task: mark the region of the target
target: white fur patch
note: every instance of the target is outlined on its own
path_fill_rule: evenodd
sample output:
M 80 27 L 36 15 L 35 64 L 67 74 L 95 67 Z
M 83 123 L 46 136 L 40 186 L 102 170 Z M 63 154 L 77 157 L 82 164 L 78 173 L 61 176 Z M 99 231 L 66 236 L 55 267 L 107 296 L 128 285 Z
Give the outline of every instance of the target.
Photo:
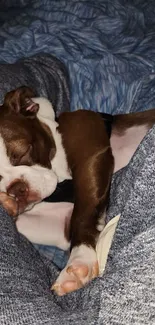
M 53 108 L 51 103 L 46 99 L 41 97 L 36 97 L 38 98 L 33 98 L 33 101 L 39 104 L 39 110 L 37 116 L 37 117 L 49 127 L 53 135 L 54 141 L 55 139 L 56 149 L 56 154 L 51 162 L 53 171 L 54 171 L 57 176 L 58 180 L 58 182 L 64 181 L 66 179 L 72 179 L 71 174 L 68 165 L 64 148 L 62 144 L 62 140 L 61 135 L 57 130 L 58 124 L 55 120 L 55 116 Z
M 41 97 L 36 97 L 32 98 L 32 101 L 38 104 L 39 104 L 39 110 L 37 114 L 37 115 L 39 119 L 42 118 L 47 119 L 53 121 L 55 120 L 55 113 L 53 107 L 51 103 L 47 98 Z
M 72 249 L 71 254 L 66 267 L 71 264 L 76 263 L 91 265 L 92 265 L 97 261 L 97 257 L 96 253 L 94 249 L 86 245 L 82 244 L 81 245 Z
M 98 275 L 98 266 L 96 250 L 83 244 L 79 246 L 72 249 L 70 257 L 66 266 L 60 273 L 56 281 L 52 287 L 52 290 L 55 290 L 60 296 L 72 291 L 76 290 L 80 288 L 91 280 Z
M 0 135 L 0 173 L 1 171 L 5 166 L 6 168 L 10 166 L 10 162 L 8 157 L 7 154 L 5 145 L 2 137 Z
M 105 225 L 106 215 L 106 211 L 104 211 L 101 215 L 98 221 L 97 227 L 96 227 L 99 232 L 100 232 L 104 229 Z

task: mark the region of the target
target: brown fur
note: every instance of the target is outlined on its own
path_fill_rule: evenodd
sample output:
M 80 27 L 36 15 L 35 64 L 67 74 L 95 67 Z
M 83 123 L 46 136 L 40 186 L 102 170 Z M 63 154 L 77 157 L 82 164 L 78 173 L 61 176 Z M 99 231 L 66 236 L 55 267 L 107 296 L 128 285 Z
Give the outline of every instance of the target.
M 127 129 L 133 126 L 147 125 L 148 129 L 155 123 L 155 109 L 152 109 L 147 111 L 127 114 L 123 114 L 114 116 L 113 125 L 113 132 L 116 132 L 120 134 L 121 135 Z
M 34 104 L 33 111 L 26 111 L 27 106 L 33 103 L 30 97 L 35 94 L 27 87 L 21 87 L 16 90 L 11 92 L 6 95 L 4 102 L 0 109 L 0 132 L 6 145 L 7 153 L 10 158 L 12 165 L 26 165 L 30 166 L 35 164 L 39 164 L 44 167 L 51 168 L 51 160 L 54 156 L 56 151 L 55 143 L 51 132 L 48 127 L 39 121 L 36 115 L 38 108 L 38 104 Z
M 62 135 L 63 144 L 66 151 L 69 166 L 72 172 L 75 196 L 75 201 L 73 213 L 71 218 L 70 233 L 71 247 L 84 243 L 95 247 L 97 235 L 98 235 L 97 226 L 100 215 L 104 210 L 107 202 L 107 198 L 110 184 L 111 177 L 113 170 L 113 158 L 108 137 L 105 128 L 104 122 L 98 114 L 88 111 L 81 110 L 71 113 L 62 113 L 59 119 L 59 130 Z
M 105 209 L 106 208 L 110 184 L 113 171 L 114 163 L 109 140 L 105 128 L 103 119 L 96 113 L 84 110 L 80 110 L 72 113 L 62 113 L 59 119 L 59 130 L 62 134 L 63 144 L 66 151 L 69 166 L 72 172 L 74 185 L 75 197 L 75 203 L 70 226 L 70 238 L 72 247 L 82 244 L 86 244 L 95 248 L 96 240 L 98 236 L 97 226 L 100 216 Z M 114 117 L 112 132 L 120 133 L 120 137 L 125 131 L 125 130 L 133 126 L 146 125 L 149 129 L 155 122 L 155 110 L 153 110 L 137 113 L 119 115 Z

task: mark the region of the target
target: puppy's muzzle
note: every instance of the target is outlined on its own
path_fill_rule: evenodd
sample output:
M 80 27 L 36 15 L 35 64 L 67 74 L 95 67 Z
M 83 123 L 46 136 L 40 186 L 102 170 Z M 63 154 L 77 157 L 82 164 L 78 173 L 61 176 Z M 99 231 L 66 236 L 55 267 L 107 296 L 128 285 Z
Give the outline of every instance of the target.
M 30 190 L 28 183 L 27 183 L 23 180 L 18 180 L 18 179 L 11 183 L 7 189 L 7 193 L 6 194 L 8 197 L 8 203 L 9 201 L 12 207 L 13 205 L 14 207 L 14 216 L 16 213 L 16 217 L 21 213 L 25 211 L 30 206 L 32 206 L 32 204 L 41 200 L 41 199 L 37 192 Z M 15 212 L 15 208 L 16 206 L 16 210 Z M 10 197 L 10 201 L 9 200 Z M 14 201 L 14 205 L 13 203 Z
M 7 190 L 7 194 L 14 197 L 18 200 L 20 200 L 27 199 L 28 195 L 28 190 L 29 192 L 27 184 L 23 181 L 19 180 L 19 181 L 14 182 L 12 185 L 11 184 Z
M 7 189 L 7 195 L 16 201 L 17 211 L 17 215 L 24 211 L 27 205 L 28 205 L 29 189 L 27 184 L 22 180 L 16 180 L 18 181 L 14 181 Z

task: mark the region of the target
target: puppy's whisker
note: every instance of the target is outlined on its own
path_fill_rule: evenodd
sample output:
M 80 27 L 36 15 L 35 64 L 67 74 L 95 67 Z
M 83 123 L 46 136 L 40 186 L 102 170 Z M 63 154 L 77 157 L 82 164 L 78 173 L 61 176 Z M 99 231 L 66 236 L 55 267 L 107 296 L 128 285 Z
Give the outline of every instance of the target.
M 15 198 L 15 194 L 11 193 L 10 192 L 9 197 L 14 198 Z

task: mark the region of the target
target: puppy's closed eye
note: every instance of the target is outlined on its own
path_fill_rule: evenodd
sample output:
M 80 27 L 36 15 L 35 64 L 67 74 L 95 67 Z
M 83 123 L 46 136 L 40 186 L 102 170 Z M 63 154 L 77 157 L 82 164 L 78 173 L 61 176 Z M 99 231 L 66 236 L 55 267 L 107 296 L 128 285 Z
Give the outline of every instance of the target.
M 8 147 L 8 156 L 10 157 L 10 161 L 13 166 L 26 165 L 31 166 L 32 164 L 32 160 L 31 156 L 32 150 L 32 145 L 30 144 L 25 143 L 25 141 L 23 140 L 19 140 L 17 141 L 12 141 L 10 145 Z
M 19 159 L 19 164 L 22 165 L 29 165 L 27 164 L 31 165 L 32 163 L 31 155 L 32 151 L 32 146 L 30 143 L 27 149 L 21 156 Z

